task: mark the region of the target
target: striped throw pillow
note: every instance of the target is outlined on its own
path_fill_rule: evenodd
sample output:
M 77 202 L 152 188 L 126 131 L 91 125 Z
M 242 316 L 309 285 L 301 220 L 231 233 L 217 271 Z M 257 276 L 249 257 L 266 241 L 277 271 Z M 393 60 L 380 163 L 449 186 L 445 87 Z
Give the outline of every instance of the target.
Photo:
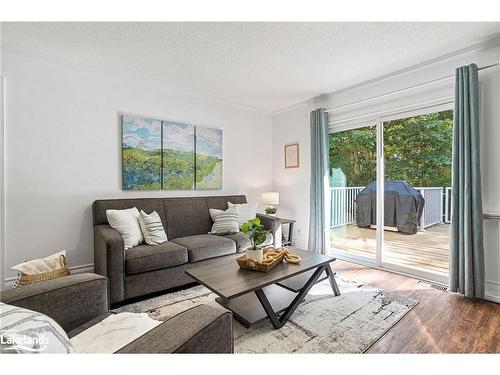
M 238 217 L 237 213 L 233 210 L 229 209 L 226 211 L 215 209 L 210 209 L 210 214 L 212 218 L 213 222 L 211 233 L 219 235 L 232 234 L 239 232 Z
M 158 245 L 167 241 L 167 237 L 159 214 L 155 211 L 148 215 L 142 209 L 139 216 L 139 222 L 145 241 L 149 245 Z

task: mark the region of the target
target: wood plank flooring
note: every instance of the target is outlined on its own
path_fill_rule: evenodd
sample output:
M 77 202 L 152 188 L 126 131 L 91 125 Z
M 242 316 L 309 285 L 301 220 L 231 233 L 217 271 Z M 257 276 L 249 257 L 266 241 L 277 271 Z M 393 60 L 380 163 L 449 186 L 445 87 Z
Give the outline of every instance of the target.
M 438 224 L 416 234 L 412 235 L 386 230 L 384 233 L 384 249 L 383 256 L 385 262 L 389 262 L 397 265 L 418 269 L 422 269 L 441 274 L 447 275 L 448 271 L 449 251 L 449 224 Z M 332 229 L 331 234 L 332 246 L 337 249 L 353 254 L 364 255 L 375 259 L 376 243 L 376 233 L 375 229 L 365 228 L 360 228 L 354 224 L 350 224 L 345 226 Z
M 388 290 L 404 296 L 419 300 L 418 304 L 376 343 L 369 349 L 368 353 L 500 353 L 500 304 L 464 297 L 433 288 L 428 284 L 412 278 L 351 263 L 337 260 L 333 265 L 333 270 L 337 272 L 339 277 Z

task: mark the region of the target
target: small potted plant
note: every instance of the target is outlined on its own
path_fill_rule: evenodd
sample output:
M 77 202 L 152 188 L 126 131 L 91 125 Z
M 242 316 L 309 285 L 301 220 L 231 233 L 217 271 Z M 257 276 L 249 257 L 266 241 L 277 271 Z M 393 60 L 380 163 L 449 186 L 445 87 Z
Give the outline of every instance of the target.
M 254 219 L 250 220 L 242 225 L 241 230 L 249 239 L 251 243 L 250 247 L 246 249 L 246 253 L 245 255 L 247 260 L 249 259 L 258 262 L 262 262 L 263 258 L 263 251 L 262 247 L 258 247 L 266 240 L 267 235 L 267 231 L 261 223 L 259 217 Z
M 277 208 L 273 206 L 269 206 L 265 208 L 265 213 L 269 215 L 276 215 L 277 213 Z

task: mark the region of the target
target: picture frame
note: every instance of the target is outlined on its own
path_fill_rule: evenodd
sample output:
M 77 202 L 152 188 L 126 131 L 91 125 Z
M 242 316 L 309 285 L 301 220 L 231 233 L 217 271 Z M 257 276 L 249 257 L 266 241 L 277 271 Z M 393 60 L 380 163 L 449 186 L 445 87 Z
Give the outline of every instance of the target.
M 300 166 L 299 157 L 299 145 L 298 143 L 294 143 L 292 144 L 288 144 L 284 146 L 284 160 L 285 168 L 297 168 Z

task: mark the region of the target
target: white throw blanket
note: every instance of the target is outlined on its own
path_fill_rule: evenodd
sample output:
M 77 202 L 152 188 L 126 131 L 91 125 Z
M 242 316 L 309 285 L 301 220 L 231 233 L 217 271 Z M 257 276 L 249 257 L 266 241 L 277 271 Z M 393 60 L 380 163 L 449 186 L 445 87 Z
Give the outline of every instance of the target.
M 114 353 L 151 330 L 163 322 L 151 319 L 146 313 L 119 313 L 108 317 L 99 323 L 91 327 L 70 339 L 74 347 L 76 353 Z

